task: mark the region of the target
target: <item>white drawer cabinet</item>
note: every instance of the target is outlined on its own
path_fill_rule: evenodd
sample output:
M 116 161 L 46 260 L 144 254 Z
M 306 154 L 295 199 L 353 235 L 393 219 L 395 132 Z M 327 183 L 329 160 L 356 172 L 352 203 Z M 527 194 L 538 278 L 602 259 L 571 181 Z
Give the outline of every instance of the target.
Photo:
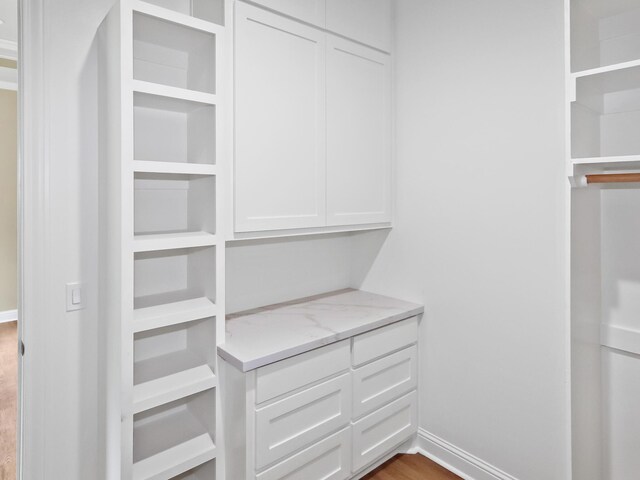
M 359 368 L 353 370 L 353 416 L 357 418 L 367 414 L 383 406 L 401 394 L 414 390 L 417 385 L 417 348 L 415 345 L 382 358 Z
M 376 459 L 388 452 L 407 438 L 417 429 L 417 393 L 415 391 L 389 404 L 366 417 L 354 423 L 352 427 L 353 435 L 353 470 L 357 471 L 366 466 Z
M 310 480 L 314 479 L 323 480 L 344 480 L 349 478 L 351 473 L 350 469 L 352 452 L 351 445 L 351 435 L 350 426 L 341 431 L 296 454 L 279 464 L 257 475 L 257 480 Z
M 302 446 L 312 444 L 322 439 L 326 435 L 347 425 L 351 418 L 351 383 L 348 373 L 328 381 L 256 410 L 256 468 L 260 469 L 296 451 Z
M 228 363 L 222 361 L 221 381 L 225 422 L 226 478 L 237 480 L 341 480 L 355 477 L 364 469 L 382 460 L 415 434 L 417 427 L 417 318 L 413 317 L 243 373 Z

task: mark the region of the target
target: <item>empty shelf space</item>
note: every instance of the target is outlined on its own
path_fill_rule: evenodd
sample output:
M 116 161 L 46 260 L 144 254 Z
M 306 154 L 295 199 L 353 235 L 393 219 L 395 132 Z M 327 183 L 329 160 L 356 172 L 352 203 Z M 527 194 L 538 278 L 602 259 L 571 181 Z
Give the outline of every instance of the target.
M 210 31 L 212 24 L 219 25 L 223 25 L 224 21 L 224 0 L 146 0 L 144 1 L 134 1 L 133 6 L 134 10 L 139 11 L 160 17 L 195 28 Z
M 216 236 L 212 234 L 204 232 L 177 232 L 179 233 L 146 234 L 136 235 L 134 239 L 134 252 L 138 253 L 178 249 L 204 247 L 216 245 Z
M 215 14 L 200 18 L 191 14 L 194 9 L 189 7 L 186 1 L 181 2 L 185 5 L 180 8 L 179 2 L 172 1 L 152 0 L 143 1 L 135 0 L 132 4 L 133 10 L 144 14 L 168 21 L 186 27 L 210 33 L 219 34 L 223 31 L 219 20 L 217 23 L 214 19 L 221 19 L 221 14 Z M 223 2 L 209 1 L 209 4 L 220 4 Z M 222 10 L 221 6 L 214 9 L 216 10 Z M 180 9 L 171 8 L 176 6 Z
M 211 93 L 205 93 L 197 91 L 145 81 L 137 80 L 133 80 L 133 92 L 142 93 L 165 98 L 171 100 L 176 100 L 190 102 L 205 105 L 214 105 L 218 102 L 216 95 Z M 170 109 L 177 111 L 187 111 L 195 107 L 184 104 L 182 105 L 174 101 L 173 105 L 168 100 L 163 103 Z
M 143 82 L 136 82 L 139 89 L 134 95 L 134 159 L 141 161 L 212 165 L 216 163 L 216 107 L 207 103 L 213 96 L 202 94 L 166 87 L 153 88 Z M 170 93 L 167 88 L 177 94 L 172 97 L 160 95 L 164 93 Z
M 640 155 L 640 136 L 636 134 L 640 126 L 640 64 L 631 67 L 587 76 L 577 77 L 575 99 L 571 107 L 572 141 L 572 157 L 576 159 L 606 157 L 624 157 Z
M 212 176 L 217 174 L 217 168 L 215 165 L 205 164 L 199 164 L 179 162 L 136 161 L 135 161 L 133 163 L 134 172 L 139 173 L 147 173 L 168 174 L 202 176 Z
M 217 379 L 208 365 L 200 365 L 195 367 L 135 385 L 133 393 L 133 402 L 134 414 L 213 388 L 217 387 Z
M 634 0 L 571 0 L 571 68 L 573 72 L 582 71 L 622 63 L 640 58 L 640 1 Z
M 203 434 L 149 457 L 134 463 L 133 470 L 133 480 L 149 480 L 168 479 L 192 469 L 216 457 L 216 447 L 208 434 Z
M 205 297 L 191 299 L 180 301 L 138 309 L 134 310 L 134 331 L 135 333 L 205 318 L 216 316 L 216 308 L 215 304 Z

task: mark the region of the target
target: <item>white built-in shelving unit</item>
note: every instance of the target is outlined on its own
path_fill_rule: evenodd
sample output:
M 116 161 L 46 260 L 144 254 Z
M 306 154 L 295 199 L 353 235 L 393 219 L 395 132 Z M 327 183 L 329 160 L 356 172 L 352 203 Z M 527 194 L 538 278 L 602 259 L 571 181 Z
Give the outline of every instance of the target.
M 224 0 L 121 0 L 110 12 L 100 30 L 101 154 L 102 248 L 102 314 L 107 326 L 105 357 L 106 387 L 106 423 L 107 477 L 136 480 L 181 478 L 200 479 L 222 478 L 218 441 L 221 437 L 216 345 L 224 339 L 224 244 L 221 224 L 222 212 L 219 173 L 222 139 L 219 131 L 222 103 L 220 72 L 224 34 Z
M 571 221 L 571 318 L 572 432 L 573 480 L 629 480 L 637 478 L 640 470 L 640 412 L 637 407 L 640 402 L 640 184 L 635 174 L 640 172 L 640 0 L 567 0 L 567 170 L 573 186 L 569 197 Z

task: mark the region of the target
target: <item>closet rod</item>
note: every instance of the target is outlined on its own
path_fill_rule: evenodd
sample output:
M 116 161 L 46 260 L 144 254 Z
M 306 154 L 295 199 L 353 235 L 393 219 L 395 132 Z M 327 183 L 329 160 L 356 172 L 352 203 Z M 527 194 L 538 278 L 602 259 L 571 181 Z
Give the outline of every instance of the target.
M 615 174 L 592 174 L 586 175 L 587 184 L 595 184 L 618 183 L 625 183 L 640 182 L 640 173 L 617 173 Z

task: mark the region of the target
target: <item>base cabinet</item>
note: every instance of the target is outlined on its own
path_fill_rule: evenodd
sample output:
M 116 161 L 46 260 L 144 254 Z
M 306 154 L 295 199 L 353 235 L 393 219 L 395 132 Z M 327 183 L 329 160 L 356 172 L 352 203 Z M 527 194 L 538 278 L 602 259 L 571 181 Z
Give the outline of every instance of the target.
M 338 480 L 354 478 L 364 469 L 385 458 L 417 431 L 417 318 L 411 318 L 244 373 L 223 361 L 222 379 L 226 432 L 226 477 L 235 480 Z

